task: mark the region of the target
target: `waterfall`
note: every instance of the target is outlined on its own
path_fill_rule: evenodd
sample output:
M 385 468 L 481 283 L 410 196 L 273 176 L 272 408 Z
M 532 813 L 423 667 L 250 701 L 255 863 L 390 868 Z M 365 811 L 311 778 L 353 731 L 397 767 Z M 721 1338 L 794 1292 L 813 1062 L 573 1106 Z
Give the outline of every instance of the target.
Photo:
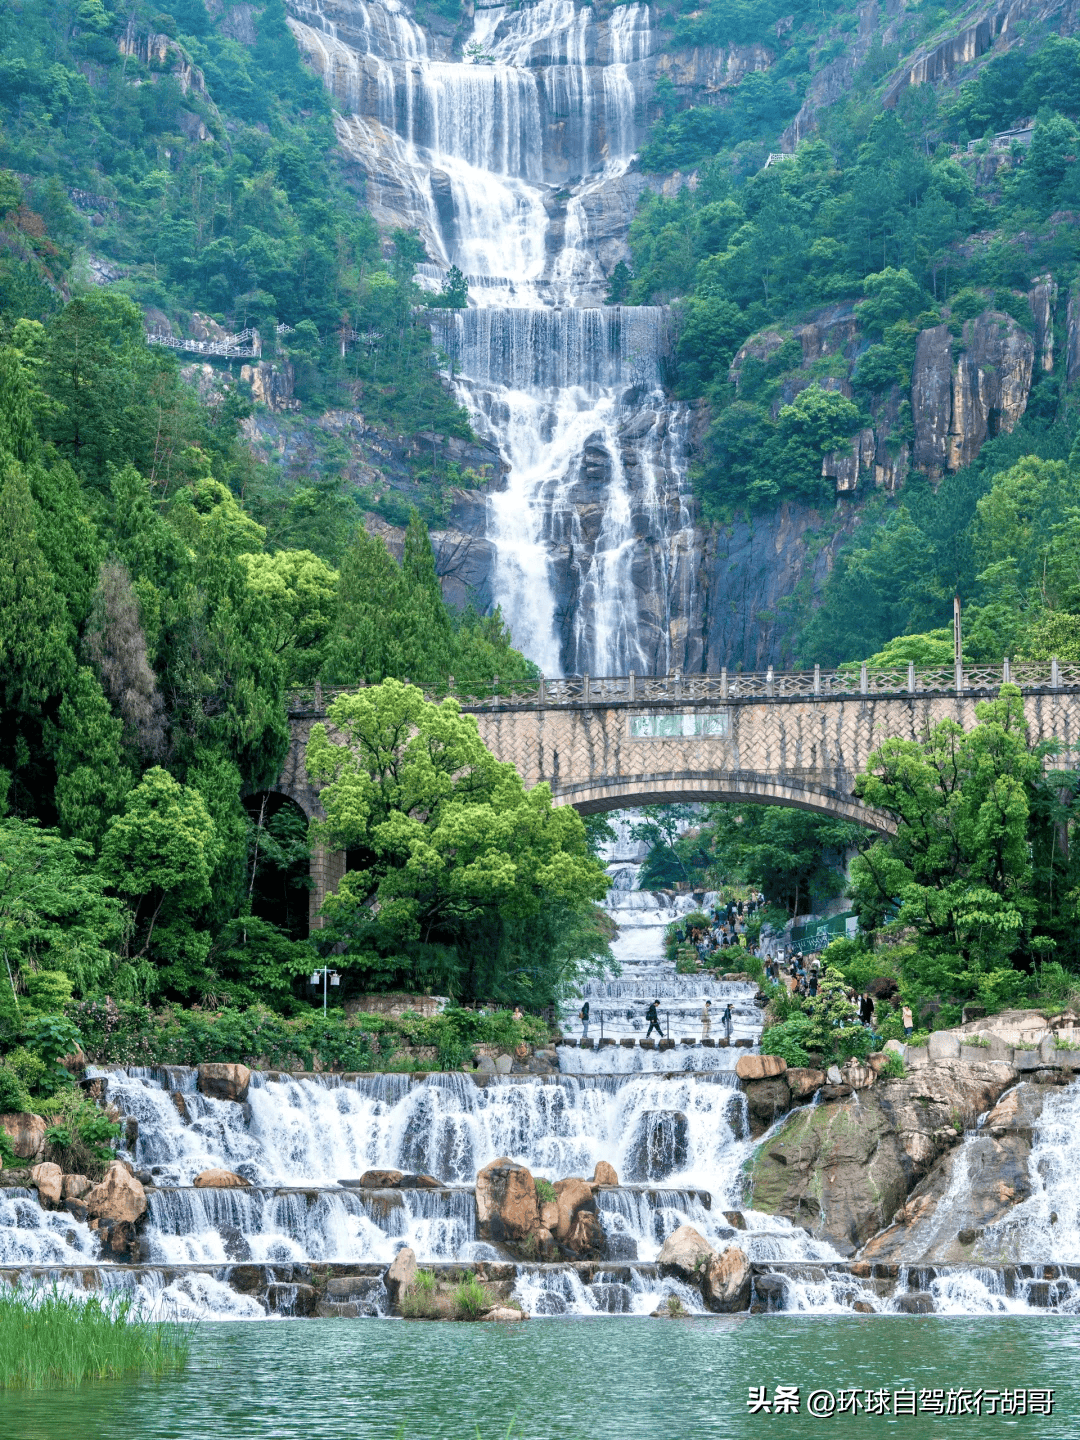
M 366 172 L 369 204 L 380 223 L 419 227 L 434 262 L 419 280 L 431 292 L 452 263 L 470 280 L 469 309 L 435 317 L 435 339 L 450 360 L 449 376 L 480 433 L 497 447 L 505 465 L 505 485 L 488 497 L 486 536 L 494 555 L 490 587 L 518 646 L 547 673 L 661 673 L 684 661 L 696 555 L 687 478 L 688 409 L 665 399 L 660 378 L 670 340 L 666 315 L 655 307 L 605 307 L 602 299 L 642 182 L 626 174 L 643 133 L 643 101 L 653 86 L 650 7 L 623 4 L 605 18 L 571 0 L 478 9 L 460 54 L 444 39 L 426 35 L 396 0 L 292 0 L 290 26 L 339 104 L 338 139 Z

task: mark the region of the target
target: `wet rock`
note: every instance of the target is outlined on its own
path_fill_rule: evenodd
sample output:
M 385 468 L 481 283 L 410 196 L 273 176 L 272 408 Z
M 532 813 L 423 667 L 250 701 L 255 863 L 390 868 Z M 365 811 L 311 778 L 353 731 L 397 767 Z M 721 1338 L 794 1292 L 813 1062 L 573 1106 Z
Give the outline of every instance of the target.
M 250 1246 L 242 1231 L 237 1226 L 227 1225 L 220 1225 L 218 1231 L 222 1239 L 225 1254 L 229 1260 L 235 1262 L 246 1262 L 252 1260 L 252 1254 Z
M 793 1101 L 799 1102 L 808 1098 L 825 1084 L 825 1073 L 820 1070 L 806 1067 L 788 1068 L 784 1077 Z
M 783 1078 L 749 1081 L 744 1086 L 750 1123 L 751 1136 L 756 1137 L 766 1132 L 791 1106 L 791 1093 Z
M 239 1064 L 209 1062 L 200 1064 L 197 1068 L 198 1073 L 197 1084 L 199 1091 L 210 1098 L 244 1103 L 247 1099 L 251 1073 L 247 1066 Z
M 487 1164 L 478 1174 L 475 1191 L 476 1199 L 478 1235 L 480 1239 L 495 1242 L 520 1242 L 539 1227 L 539 1210 L 534 1180 L 528 1169 L 506 1157 L 501 1157 Z
M 90 1216 L 103 1221 L 119 1221 L 136 1222 L 146 1212 L 147 1204 L 143 1187 L 120 1161 L 113 1161 L 101 1182 L 86 1193 L 84 1199 Z
M 597 1161 L 591 1183 L 593 1186 L 616 1187 L 620 1184 L 617 1173 L 611 1164 L 605 1161 Z
M 696 1284 L 703 1269 L 708 1262 L 719 1258 L 710 1243 L 692 1226 L 684 1225 L 677 1228 L 665 1241 L 657 1260 L 662 1275 L 678 1277 Z
M 403 1178 L 403 1172 L 391 1169 L 373 1169 L 367 1171 L 360 1177 L 359 1184 L 360 1188 L 386 1189 L 398 1186 Z
M 782 1275 L 773 1273 L 753 1277 L 753 1294 L 766 1310 L 782 1310 L 785 1306 L 788 1287 L 787 1279 Z
M 701 1294 L 708 1308 L 717 1313 L 733 1313 L 748 1308 L 751 1290 L 751 1266 L 748 1258 L 742 1250 L 730 1245 L 719 1257 L 707 1261 L 701 1274 Z
M 55 1163 L 48 1162 L 35 1165 L 30 1172 L 32 1183 L 37 1187 L 39 1203 L 44 1207 L 52 1209 L 59 1208 L 63 1192 L 63 1180 L 61 1167 Z
M 745 1217 L 742 1212 L 732 1211 L 731 1212 L 725 1211 L 723 1215 L 728 1224 L 737 1230 L 746 1230 L 747 1228 Z
M 402 1297 L 415 1283 L 417 1271 L 417 1263 L 414 1251 L 408 1246 L 399 1251 L 383 1276 L 383 1282 L 392 1305 L 399 1306 Z
M 908 1292 L 896 1298 L 896 1305 L 898 1312 L 906 1314 L 930 1314 L 935 1312 L 935 1306 L 933 1296 L 925 1292 Z
M 445 1189 L 444 1183 L 433 1176 L 422 1173 L 404 1173 L 401 1178 L 396 1188 L 405 1189 Z
M 783 1075 L 787 1069 L 786 1062 L 780 1057 L 769 1055 L 746 1055 L 740 1057 L 736 1064 L 736 1074 L 745 1081 L 759 1081 Z
M 508 1306 L 495 1306 L 481 1317 L 483 1321 L 489 1321 L 503 1323 L 514 1323 L 524 1321 L 529 1318 L 527 1312 Z
M 129 1263 L 138 1263 L 145 1259 L 140 1237 L 134 1220 L 105 1218 L 98 1221 L 97 1229 L 102 1248 L 102 1258 L 107 1260 L 111 1259 Z
M 318 1302 L 317 1292 L 312 1285 L 305 1283 L 294 1283 L 274 1282 L 267 1285 L 266 1296 L 269 1312 L 289 1316 L 308 1317 L 316 1313 Z
M 579 1212 L 586 1211 L 595 1214 L 597 1208 L 591 1185 L 586 1181 L 578 1177 L 572 1177 L 558 1181 L 554 1186 L 558 1215 L 554 1231 L 555 1238 L 563 1243 L 567 1243 Z
M 192 1182 L 195 1188 L 212 1188 L 229 1189 L 250 1188 L 250 1182 L 234 1172 L 228 1170 L 212 1168 L 199 1173 Z
M 689 1150 L 688 1122 L 685 1113 L 677 1111 L 646 1111 L 641 1114 L 628 1149 L 627 1178 L 632 1181 L 661 1181 L 686 1167 Z
M 0 1116 L 0 1127 L 6 1135 L 17 1159 L 35 1162 L 44 1154 L 46 1146 L 45 1137 L 46 1123 L 43 1117 L 27 1112 L 17 1112 Z
M 841 1082 L 836 1084 L 828 1084 L 822 1087 L 820 1097 L 823 1102 L 837 1101 L 849 1096 L 853 1093 L 853 1088 L 849 1084 Z
M 564 1242 L 566 1249 L 583 1259 L 597 1259 L 604 1258 L 607 1252 L 607 1237 L 598 1215 L 595 1211 L 582 1208 L 576 1212 L 568 1234 Z

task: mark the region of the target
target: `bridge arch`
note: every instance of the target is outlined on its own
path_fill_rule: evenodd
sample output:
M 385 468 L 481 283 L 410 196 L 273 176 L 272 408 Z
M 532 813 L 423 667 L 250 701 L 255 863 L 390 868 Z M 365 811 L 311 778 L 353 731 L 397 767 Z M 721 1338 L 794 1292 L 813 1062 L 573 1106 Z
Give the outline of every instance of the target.
M 609 783 L 583 783 L 553 791 L 553 804 L 570 805 L 583 815 L 654 805 L 682 803 L 720 803 L 777 805 L 836 816 L 856 823 L 879 835 L 886 836 L 896 833 L 896 822 L 890 815 L 865 806 L 856 797 L 786 779 L 711 774 L 702 775 L 628 776 Z

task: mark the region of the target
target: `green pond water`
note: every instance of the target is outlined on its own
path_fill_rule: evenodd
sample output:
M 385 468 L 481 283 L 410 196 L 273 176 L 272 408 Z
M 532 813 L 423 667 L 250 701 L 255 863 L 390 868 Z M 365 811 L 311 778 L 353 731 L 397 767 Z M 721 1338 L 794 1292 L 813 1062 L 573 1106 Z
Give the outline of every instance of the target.
M 307 1321 L 260 1324 L 204 1323 L 197 1330 L 187 1373 L 171 1379 L 88 1385 L 74 1391 L 0 1396 L 0 1437 L 23 1440 L 386 1440 L 501 1440 L 508 1432 L 525 1440 L 731 1440 L 837 1434 L 865 1437 L 966 1437 L 1029 1436 L 1036 1440 L 1080 1437 L 1080 1317 L 845 1317 L 779 1316 L 682 1321 L 614 1319 L 531 1321 L 520 1326 L 422 1324 L 387 1321 Z M 1053 1416 L 874 1416 L 863 1413 L 813 1418 L 804 1411 L 811 1390 L 869 1390 L 959 1389 L 1055 1389 Z M 746 1406 L 749 1386 L 799 1385 L 802 1414 L 750 1414 Z

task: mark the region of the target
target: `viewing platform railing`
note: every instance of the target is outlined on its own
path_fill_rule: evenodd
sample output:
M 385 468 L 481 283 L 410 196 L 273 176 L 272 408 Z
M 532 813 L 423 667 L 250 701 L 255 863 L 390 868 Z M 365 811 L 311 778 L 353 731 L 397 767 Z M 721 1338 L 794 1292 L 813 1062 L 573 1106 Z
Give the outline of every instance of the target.
M 927 668 L 907 667 L 875 668 L 866 664 L 824 670 L 819 666 L 802 671 L 730 672 L 724 668 L 717 674 L 671 672 L 667 675 L 538 677 L 534 680 L 472 684 L 451 680 L 438 684 L 414 681 L 432 701 L 455 695 L 466 709 L 551 708 L 570 706 L 721 704 L 744 701 L 842 698 L 984 693 L 1011 682 L 1025 691 L 1050 692 L 1080 689 L 1080 664 L 1061 664 L 1054 658 L 1049 661 Z M 364 685 L 333 687 L 317 685 L 289 693 L 289 714 L 323 714 L 337 696 L 354 693 Z

